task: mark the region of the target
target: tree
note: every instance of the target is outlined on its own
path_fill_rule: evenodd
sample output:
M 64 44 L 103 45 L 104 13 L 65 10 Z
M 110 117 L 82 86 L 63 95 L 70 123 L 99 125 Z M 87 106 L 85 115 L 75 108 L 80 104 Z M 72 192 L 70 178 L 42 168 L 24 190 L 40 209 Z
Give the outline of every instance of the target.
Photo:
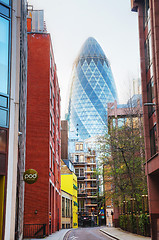
M 129 110 L 129 114 L 124 113 L 127 118 L 121 119 L 121 124 L 119 119 L 115 119 L 118 121 L 118 127 L 116 124 L 113 128 L 113 124 L 109 124 L 109 133 L 99 139 L 100 145 L 102 163 L 104 166 L 104 184 L 110 185 L 112 189 L 108 188 L 105 193 L 106 199 L 111 196 L 114 201 L 122 201 L 127 200 L 131 198 L 135 198 L 139 202 L 140 202 L 142 194 L 146 194 L 147 192 L 146 180 L 143 163 L 144 163 L 144 143 L 142 125 L 141 115 L 139 116 L 133 112 Z

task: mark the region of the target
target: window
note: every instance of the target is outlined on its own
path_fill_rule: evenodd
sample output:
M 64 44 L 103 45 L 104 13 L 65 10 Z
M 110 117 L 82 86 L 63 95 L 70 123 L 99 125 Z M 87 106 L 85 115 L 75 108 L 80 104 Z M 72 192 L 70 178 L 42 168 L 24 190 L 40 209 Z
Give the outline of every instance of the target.
M 54 173 L 54 151 L 53 153 L 52 157 L 53 155 L 52 164 L 52 170 Z
M 65 199 L 66 198 L 62 197 L 62 217 L 65 217 Z
M 77 168 L 76 167 L 75 172 L 76 176 L 79 177 L 79 169 Z
M 91 204 L 96 204 L 97 203 L 96 199 L 91 199 Z
M 78 189 L 84 189 L 84 183 L 78 183 Z
M 149 4 L 149 0 L 145 0 L 145 4 L 144 13 L 144 20 L 145 26 L 146 26 L 148 22 L 148 18 L 150 13 Z
M 97 192 L 93 190 L 91 192 L 92 197 L 93 196 L 97 196 Z
M 7 132 L 4 130 L 0 129 L 0 152 L 6 152 L 7 150 Z
M 10 45 L 9 47 L 10 37 L 10 18 L 9 20 L 10 14 L 10 8 L 7 8 L 9 7 L 3 5 L 0 3 L 0 14 L 2 14 L 0 17 L 0 32 L 1 30 L 0 37 L 0 126 L 4 127 L 8 127 L 9 119 L 9 78 L 10 64 L 9 57 L 10 57 L 9 53 Z M 9 0 L 7 1 L 3 0 L 2 2 L 8 5 L 9 5 Z M 2 15 L 5 15 L 6 17 L 7 18 L 3 18 Z
M 7 5 L 9 5 L 9 2 L 11 1 L 7 0 L 2 0 L 0 1 Z
M 147 72 L 150 67 L 150 52 L 149 45 L 150 47 L 149 42 L 149 38 L 147 38 L 144 45 L 145 51 L 145 62 Z
M 157 137 L 156 124 L 150 131 L 150 142 L 151 152 L 151 156 L 153 156 L 157 151 Z
M 79 151 L 79 144 L 76 144 L 76 151 Z
M 80 162 L 84 162 L 84 156 L 82 155 L 80 155 Z
M 90 166 L 90 169 L 91 171 L 95 171 L 97 169 L 93 167 L 95 166 Z
M 52 147 L 50 145 L 50 152 L 49 165 L 49 166 L 51 170 L 51 166 L 52 154 Z
M 95 179 L 96 178 L 92 172 L 90 175 L 90 179 Z
M 138 117 L 134 117 L 132 120 L 133 124 L 133 128 L 139 128 L 139 118 Z
M 97 187 L 97 186 L 96 182 L 91 182 L 91 187 Z
M 50 132 L 52 135 L 52 117 L 50 113 Z
M 52 102 L 52 84 L 50 84 L 50 99 Z
M 68 202 L 68 212 L 67 216 L 70 217 L 70 200 L 68 199 L 67 198 Z
M 84 202 L 85 204 L 84 200 L 79 200 L 78 204 L 78 208 L 80 212 L 84 212 Z
M 93 158 L 90 158 L 90 163 L 95 163 L 95 162 Z
M 54 118 L 52 118 L 53 122 L 52 125 L 53 123 L 52 129 L 53 137 L 54 139 L 55 127 Z
M 112 121 L 113 128 L 117 127 L 116 126 L 116 120 L 117 119 L 113 118 Z
M 50 51 L 50 70 L 52 67 L 52 55 Z
M 79 155 L 75 155 L 75 162 L 79 162 Z
M 8 125 L 8 111 L 4 110 L 5 109 L 0 109 L 0 126 L 4 127 Z
M 66 199 L 66 217 L 70 217 L 70 200 L 68 199 Z
M 125 122 L 125 118 L 118 118 L 118 127 L 120 128 L 124 126 Z
M 148 84 L 147 87 L 147 93 L 148 103 L 153 103 L 154 95 L 154 86 L 153 77 Z M 155 110 L 155 107 L 153 106 L 148 106 L 149 117 L 152 115 Z
M 8 80 L 9 74 L 8 76 L 9 70 L 8 62 L 9 58 L 9 22 L 8 20 L 1 17 L 0 18 L 0 28 L 1 32 L 0 37 L 0 71 L 1 75 L 0 73 L 0 92 L 5 93 L 3 94 L 8 94 Z
M 83 148 L 83 144 L 80 144 L 80 149 L 82 152 Z
M 75 168 L 75 173 L 77 177 L 83 177 L 84 175 L 84 168 Z
M 72 204 L 72 199 L 71 202 L 71 219 L 73 217 Z
M 80 169 L 80 176 L 84 176 L 84 169 L 82 169 L 84 168 Z
M 77 177 L 84 177 L 84 168 L 75 168 L 75 173 Z

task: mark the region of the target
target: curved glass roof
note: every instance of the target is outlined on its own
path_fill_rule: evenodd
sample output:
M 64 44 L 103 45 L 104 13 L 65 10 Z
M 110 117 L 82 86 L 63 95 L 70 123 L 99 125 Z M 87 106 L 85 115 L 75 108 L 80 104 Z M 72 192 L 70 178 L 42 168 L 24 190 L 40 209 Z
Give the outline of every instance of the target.
M 117 101 L 117 93 L 116 89 L 115 84 L 111 70 L 110 65 L 101 47 L 98 43 L 94 38 L 90 37 L 85 42 L 81 49 L 80 53 L 75 62 L 73 70 L 71 87 L 69 99 L 68 114 L 69 124 L 71 133 L 75 133 L 72 135 L 78 135 L 79 139 L 83 140 L 91 137 L 99 135 L 103 135 L 107 129 L 107 103 L 112 102 L 116 99 Z

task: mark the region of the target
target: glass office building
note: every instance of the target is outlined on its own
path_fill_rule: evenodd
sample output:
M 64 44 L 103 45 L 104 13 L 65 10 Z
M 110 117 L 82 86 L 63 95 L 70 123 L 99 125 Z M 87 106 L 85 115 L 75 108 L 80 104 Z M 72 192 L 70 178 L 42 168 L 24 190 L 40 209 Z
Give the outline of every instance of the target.
M 78 140 L 82 139 L 82 140 L 101 135 L 107 131 L 107 103 L 112 102 L 116 99 L 117 101 L 117 93 L 115 84 L 109 62 L 104 53 L 102 49 L 98 43 L 94 38 L 91 37 L 86 40 L 74 64 L 72 76 L 72 81 L 70 91 L 68 109 L 67 119 L 69 120 L 69 125 L 70 139 L 74 136 L 78 137 Z

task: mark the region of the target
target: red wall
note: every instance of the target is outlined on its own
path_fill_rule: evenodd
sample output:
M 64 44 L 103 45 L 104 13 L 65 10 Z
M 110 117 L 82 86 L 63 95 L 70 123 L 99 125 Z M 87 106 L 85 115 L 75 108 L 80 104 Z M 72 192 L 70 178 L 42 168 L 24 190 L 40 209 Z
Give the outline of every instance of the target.
M 151 225 L 151 239 L 156 240 L 159 235 L 159 229 L 158 225 L 159 219 L 159 189 L 158 185 L 159 173 L 159 120 L 159 106 L 158 108 L 159 100 L 159 40 L 159 6 L 158 1 L 154 0 L 149 0 L 149 19 L 147 19 L 147 23 L 144 24 L 144 20 L 146 19 L 144 14 L 145 4 L 146 0 L 138 1 L 132 0 L 132 6 L 133 10 L 138 11 L 139 34 L 140 50 L 140 59 L 141 73 L 142 95 L 143 109 L 144 129 L 145 149 L 146 161 L 145 166 L 145 170 L 147 177 L 148 190 L 149 208 L 150 217 Z M 144 103 L 149 103 L 147 91 L 148 84 L 151 80 L 152 78 L 154 82 L 154 96 L 153 103 L 155 103 L 155 110 L 150 117 L 148 111 L 148 106 L 145 106 Z M 145 43 L 148 38 L 150 42 L 150 48 L 152 53 L 152 57 L 151 61 L 152 65 L 146 71 L 146 65 Z M 157 150 L 153 153 L 151 152 L 150 137 L 150 132 L 155 124 L 156 126 L 157 132 L 155 141 Z
M 60 192 L 60 165 L 57 169 L 58 162 L 60 162 L 60 153 L 61 149 L 59 144 L 59 151 L 56 151 L 57 146 L 57 142 L 60 142 L 60 125 L 57 129 L 56 122 L 56 116 L 60 116 L 60 107 L 53 110 L 50 101 L 50 58 L 51 40 L 49 34 L 41 33 L 37 34 L 31 33 L 28 34 L 28 64 L 27 109 L 26 143 L 26 170 L 32 168 L 37 170 L 39 176 L 37 182 L 33 184 L 25 184 L 24 220 L 24 224 L 47 224 L 47 234 L 50 234 L 55 231 L 61 226 L 60 222 L 61 210 L 61 203 L 58 211 L 56 198 L 61 198 L 59 194 Z M 50 168 L 50 142 L 52 145 L 55 156 L 54 167 Z M 55 130 L 52 136 L 50 132 L 50 111 L 52 111 L 55 124 Z M 56 96 L 58 91 L 60 97 L 60 93 L 57 80 L 53 78 L 51 81 L 55 81 L 54 91 Z M 50 232 L 49 229 L 49 216 L 51 216 L 50 223 Z M 56 106 L 57 97 L 56 97 L 54 106 Z M 58 219 L 58 213 L 59 211 L 59 222 Z M 58 199 L 58 204 L 61 201 Z M 56 72 L 54 77 L 56 78 Z M 34 212 L 37 211 L 37 214 Z

